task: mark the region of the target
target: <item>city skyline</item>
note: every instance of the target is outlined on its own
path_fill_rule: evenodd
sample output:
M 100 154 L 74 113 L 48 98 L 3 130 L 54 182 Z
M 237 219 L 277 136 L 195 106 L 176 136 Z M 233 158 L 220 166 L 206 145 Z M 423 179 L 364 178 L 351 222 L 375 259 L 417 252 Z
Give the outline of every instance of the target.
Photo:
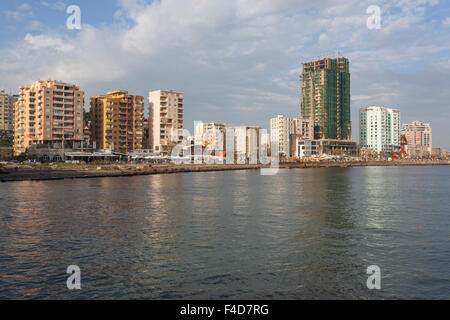
M 147 310 L 169 319 L 260 319 L 287 319 L 303 310 L 303 306 L 342 301 L 413 301 L 450 299 L 450 241 L 450 197 L 450 10 L 450 0 L 6 0 L 0 1 L 0 222 L 0 300 L 22 301 L 114 301 L 103 305 L 112 310 L 119 301 L 147 301 Z
M 366 27 L 368 1 L 352 2 L 337 5 L 326 2 L 314 6 L 300 1 L 286 1 L 282 3 L 262 2 L 257 6 L 239 2 L 221 3 L 218 11 L 213 2 L 197 6 L 196 13 L 205 17 L 201 23 L 197 21 L 189 3 L 183 4 L 165 0 L 159 4 L 142 1 L 122 1 L 113 6 L 100 1 L 93 4 L 86 1 L 78 1 L 82 14 L 82 30 L 67 30 L 65 24 L 67 18 L 65 2 L 60 2 L 50 5 L 42 1 L 4 1 L 0 6 L 0 12 L 3 16 L 0 73 L 2 77 L 0 88 L 16 93 L 18 86 L 40 79 L 50 78 L 78 84 L 85 92 L 86 97 L 119 89 L 128 90 L 145 97 L 145 115 L 148 110 L 147 91 L 167 88 L 184 92 L 186 100 L 185 127 L 193 133 L 193 121 L 218 121 L 236 125 L 258 125 L 268 129 L 268 120 L 278 114 L 297 118 L 299 106 L 298 78 L 302 63 L 337 50 L 350 59 L 351 86 L 352 140 L 358 141 L 358 116 L 360 108 L 372 105 L 382 105 L 400 109 L 405 123 L 418 119 L 432 124 L 434 133 L 433 144 L 449 150 L 448 129 L 444 122 L 449 115 L 449 93 L 445 90 L 450 71 L 448 62 L 449 38 L 448 5 L 436 1 L 378 2 L 382 12 L 380 30 L 371 30 Z M 155 20 L 169 17 L 174 29 L 166 28 L 166 21 L 156 27 Z M 237 28 L 222 32 L 235 19 Z M 35 61 L 42 61 L 36 69 L 31 66 Z M 12 53 L 21 48 L 21 55 Z M 86 98 L 85 110 L 90 109 Z M 159 32 L 141 32 L 148 29 Z M 299 32 L 286 32 L 293 29 Z

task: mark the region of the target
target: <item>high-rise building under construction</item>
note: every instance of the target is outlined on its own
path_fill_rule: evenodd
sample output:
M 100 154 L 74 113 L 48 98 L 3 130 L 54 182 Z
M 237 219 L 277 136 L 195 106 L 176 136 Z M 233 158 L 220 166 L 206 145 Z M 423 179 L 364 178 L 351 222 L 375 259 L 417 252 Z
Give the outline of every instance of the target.
M 301 112 L 302 118 L 312 120 L 314 124 L 314 139 L 326 139 L 351 140 L 350 90 L 350 81 L 349 62 L 347 58 L 342 57 L 332 58 L 328 57 L 304 63 L 300 77 L 301 83 Z

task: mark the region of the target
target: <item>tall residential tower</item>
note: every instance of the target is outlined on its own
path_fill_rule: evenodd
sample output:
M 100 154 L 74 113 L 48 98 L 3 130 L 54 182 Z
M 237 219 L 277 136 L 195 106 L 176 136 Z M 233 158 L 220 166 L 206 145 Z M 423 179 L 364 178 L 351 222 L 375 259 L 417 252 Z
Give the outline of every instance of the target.
M 142 149 L 143 133 L 144 97 L 140 96 L 129 95 L 127 91 L 118 90 L 110 92 L 105 95 L 99 95 L 91 97 L 91 141 L 96 143 L 96 147 L 100 149 L 110 149 L 122 153 L 126 153 Z
M 170 155 L 171 149 L 183 140 L 183 135 L 182 131 L 183 127 L 184 102 L 183 93 L 181 92 L 166 90 L 157 90 L 149 93 L 149 115 L 148 119 L 149 125 L 149 148 L 155 153 L 165 155 Z
M 377 106 L 372 106 L 360 110 L 360 148 L 364 148 L 379 152 L 394 152 L 398 150 L 400 146 L 400 111 L 395 109 L 388 108 Z
M 309 62 L 303 63 L 302 72 L 300 77 L 301 81 L 301 114 L 302 118 L 314 121 L 314 139 L 326 139 L 351 140 L 350 90 L 350 80 L 349 63 L 348 59 L 343 57 L 331 58 L 328 57 Z
M 14 128 L 14 112 L 15 104 L 19 97 L 18 95 L 13 95 L 7 94 L 2 90 L 0 93 L 0 130 L 12 131 Z
M 19 98 L 15 105 L 14 150 L 16 156 L 26 151 L 32 144 L 41 143 L 62 143 L 68 140 L 74 140 L 79 141 L 83 140 L 83 121 L 84 93 L 80 90 L 78 86 L 58 81 L 39 81 L 34 82 L 31 86 L 22 86 Z

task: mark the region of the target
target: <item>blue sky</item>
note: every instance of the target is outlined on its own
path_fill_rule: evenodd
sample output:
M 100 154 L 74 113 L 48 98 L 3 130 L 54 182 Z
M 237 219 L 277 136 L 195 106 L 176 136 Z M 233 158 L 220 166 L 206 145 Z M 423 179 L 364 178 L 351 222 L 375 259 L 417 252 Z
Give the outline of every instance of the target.
M 441 0 L 342 1 L 268 0 L 165 0 L 153 2 L 141 0 L 43 1 L 1 0 L 0 7 L 0 88 L 15 92 L 21 84 L 28 84 L 37 79 L 54 79 L 77 83 L 85 92 L 87 109 L 90 96 L 121 88 L 148 97 L 148 91 L 166 88 L 181 90 L 185 93 L 185 122 L 188 129 L 192 129 L 194 120 L 225 122 L 231 125 L 247 124 L 268 127 L 269 119 L 279 114 L 299 116 L 299 83 L 298 76 L 302 62 L 339 51 L 350 59 L 351 79 L 353 138 L 358 139 L 358 108 L 376 104 L 400 109 L 403 122 L 418 120 L 431 123 L 433 130 L 433 144 L 450 150 L 450 2 Z M 66 7 L 76 3 L 81 9 L 81 30 L 68 30 Z M 366 24 L 369 15 L 365 11 L 371 4 L 381 7 L 381 28 L 370 30 Z

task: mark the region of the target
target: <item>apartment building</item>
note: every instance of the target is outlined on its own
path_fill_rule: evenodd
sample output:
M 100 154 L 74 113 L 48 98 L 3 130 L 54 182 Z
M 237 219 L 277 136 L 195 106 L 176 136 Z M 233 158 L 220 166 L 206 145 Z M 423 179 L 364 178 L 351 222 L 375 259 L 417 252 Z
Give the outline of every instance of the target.
M 279 115 L 276 117 L 270 119 L 270 132 L 271 142 L 274 143 L 274 142 L 278 143 L 278 149 L 280 156 L 289 156 L 290 151 L 290 142 L 291 134 L 294 134 L 294 118 L 287 117 L 283 115 Z
M 227 159 L 231 156 L 228 151 L 230 150 L 234 150 L 234 159 L 239 163 L 257 163 L 259 160 L 259 154 L 261 142 L 261 127 L 257 126 L 230 126 L 226 128 L 226 143 Z M 230 141 L 229 136 L 233 135 L 233 139 L 234 140 Z
M 343 57 L 334 58 L 328 57 L 319 59 L 309 62 L 303 63 L 300 77 L 302 97 L 300 105 L 302 118 L 312 120 L 314 124 L 314 139 L 326 139 L 351 140 L 351 124 L 350 101 L 350 83 L 349 60 Z
M 196 122 L 194 126 L 194 140 L 196 145 L 202 145 L 205 149 L 206 147 L 212 150 L 220 150 L 225 151 L 226 131 L 226 124 L 222 123 L 206 122 Z
M 4 130 L 7 131 L 13 131 L 14 127 L 14 112 L 15 104 L 19 98 L 19 95 L 15 95 L 7 94 L 3 89 L 0 93 L 0 131 Z
M 172 148 L 183 141 L 184 101 L 183 92 L 167 90 L 160 90 L 149 92 L 149 115 L 148 119 L 149 123 L 149 143 L 150 149 L 155 153 L 163 155 L 170 155 Z
M 405 135 L 408 144 L 407 149 L 410 156 L 420 155 L 424 155 L 424 153 L 432 154 L 432 131 L 431 127 L 429 123 L 424 123 L 416 120 L 411 123 L 406 123 L 402 125 L 402 135 Z
M 121 153 L 127 153 L 143 149 L 143 127 L 144 105 L 144 97 L 129 94 L 128 91 L 120 90 L 109 92 L 105 95 L 98 95 L 91 97 L 91 141 L 95 142 L 97 149 L 111 150 Z
M 271 142 L 277 142 L 280 156 L 291 157 L 295 156 L 296 151 L 297 140 L 308 140 L 313 139 L 314 132 L 313 131 L 313 124 L 311 120 L 300 118 L 291 118 L 283 115 L 279 115 L 275 118 L 270 119 L 270 136 Z
M 77 85 L 56 81 L 49 80 L 45 81 L 39 80 L 34 82 L 31 86 L 24 86 L 20 87 L 20 93 L 18 101 L 15 103 L 14 128 L 14 150 L 15 156 L 24 153 L 32 144 L 51 143 L 63 143 L 66 141 L 79 141 L 83 140 L 83 120 L 84 94 Z
M 378 152 L 396 152 L 400 147 L 400 111 L 395 109 L 387 108 L 379 106 L 371 106 L 367 108 L 360 109 L 360 148 L 369 149 Z

